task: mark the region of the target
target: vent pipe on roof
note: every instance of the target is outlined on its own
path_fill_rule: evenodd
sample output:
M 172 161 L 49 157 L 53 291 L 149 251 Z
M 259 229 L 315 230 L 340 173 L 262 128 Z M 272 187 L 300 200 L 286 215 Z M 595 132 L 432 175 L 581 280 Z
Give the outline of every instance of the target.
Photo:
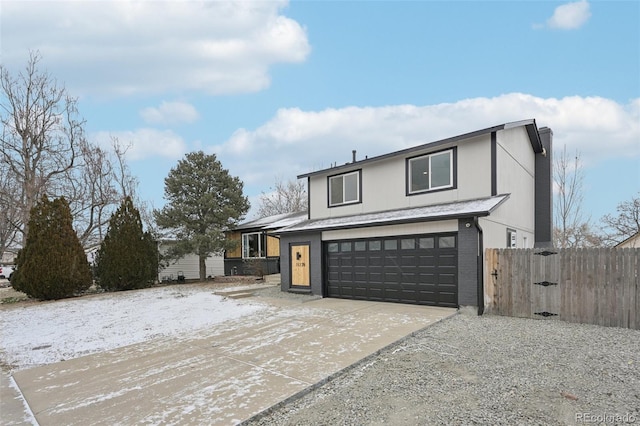
M 352 150 L 352 162 L 355 163 L 356 161 L 356 150 Z

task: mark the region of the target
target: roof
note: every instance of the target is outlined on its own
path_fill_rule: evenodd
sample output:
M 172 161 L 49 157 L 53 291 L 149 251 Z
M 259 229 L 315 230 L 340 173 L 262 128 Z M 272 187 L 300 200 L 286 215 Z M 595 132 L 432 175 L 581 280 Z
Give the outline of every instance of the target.
M 278 231 L 283 234 L 285 233 L 355 228 L 415 222 L 420 221 L 431 221 L 466 218 L 481 216 L 487 216 L 509 197 L 509 193 L 496 196 L 485 198 L 462 201 L 412 208 L 371 213 L 348 216 L 309 220 L 292 225 Z
M 236 231 L 253 229 L 266 230 L 274 230 L 293 225 L 307 219 L 309 214 L 305 211 L 301 212 L 287 213 L 265 217 L 242 223 L 232 230 Z
M 486 134 L 518 127 L 525 126 L 528 135 L 534 152 L 541 154 L 544 150 L 535 120 L 536 119 L 528 119 L 519 121 L 506 123 L 476 131 L 428 143 L 382 155 L 368 158 L 358 161 L 344 164 L 339 166 L 298 175 L 298 179 L 325 173 L 330 170 L 332 172 L 339 171 L 343 169 L 351 168 L 355 165 L 360 165 L 379 161 L 393 157 L 406 155 L 429 148 L 436 148 L 439 146 L 472 138 Z
M 628 247 L 633 248 L 637 246 L 640 246 L 640 241 L 636 242 L 636 240 L 640 240 L 640 232 L 637 232 L 614 246 L 615 248 Z

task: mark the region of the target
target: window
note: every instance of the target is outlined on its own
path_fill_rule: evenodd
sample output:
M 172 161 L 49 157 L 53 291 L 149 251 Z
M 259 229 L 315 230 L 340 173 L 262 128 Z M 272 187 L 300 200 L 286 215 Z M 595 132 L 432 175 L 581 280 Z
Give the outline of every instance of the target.
M 346 204 L 356 203 L 360 201 L 360 172 L 358 171 L 336 176 L 329 177 L 329 206 L 336 206 Z
M 422 249 L 433 249 L 434 247 L 434 238 L 432 237 L 427 237 L 425 238 L 420 238 L 419 241 L 419 248 Z
M 439 237 L 439 241 L 438 244 L 439 248 L 455 248 L 455 237 L 453 236 L 442 236 L 444 237 Z
M 450 150 L 423 156 L 412 158 L 408 160 L 408 193 L 411 194 L 434 190 L 450 188 L 454 188 L 454 148 Z
M 402 239 L 401 242 L 401 249 L 405 250 L 410 249 L 415 249 L 415 239 L 413 238 L 409 239 Z
M 366 242 L 364 241 L 356 241 L 354 244 L 354 250 L 357 251 L 366 251 Z
M 369 250 L 372 251 L 377 251 L 381 250 L 381 241 L 379 240 L 375 240 L 373 241 L 369 241 Z
M 246 259 L 247 258 L 260 258 L 265 257 L 266 242 L 265 238 L 265 234 L 257 232 L 255 233 L 248 233 L 242 235 L 242 257 Z

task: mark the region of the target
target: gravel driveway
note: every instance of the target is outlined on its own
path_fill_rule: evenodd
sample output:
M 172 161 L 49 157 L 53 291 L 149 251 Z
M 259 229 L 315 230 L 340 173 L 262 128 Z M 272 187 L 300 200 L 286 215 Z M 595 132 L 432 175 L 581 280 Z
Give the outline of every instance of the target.
M 332 381 L 260 418 L 249 421 L 247 425 L 384 425 L 483 424 L 502 425 L 611 424 L 640 423 L 640 331 L 561 322 L 556 320 L 531 320 L 487 315 L 480 317 L 469 314 L 460 314 L 427 328 L 410 338 L 365 361 Z

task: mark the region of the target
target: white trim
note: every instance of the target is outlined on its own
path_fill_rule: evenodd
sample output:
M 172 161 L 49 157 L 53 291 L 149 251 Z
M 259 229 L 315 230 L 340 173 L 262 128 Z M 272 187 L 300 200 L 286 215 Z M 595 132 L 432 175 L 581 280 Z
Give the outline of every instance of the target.
M 360 202 L 360 171 L 355 171 L 328 177 L 328 184 L 329 206 L 332 207 L 344 205 L 352 204 Z M 351 200 L 347 201 L 346 198 L 347 194 L 346 193 L 346 177 L 351 175 L 356 175 L 356 196 L 355 200 Z M 336 203 L 332 203 L 332 179 L 342 178 L 342 202 Z
M 447 150 L 423 155 L 408 159 L 408 180 L 409 178 L 408 187 L 408 194 L 417 194 L 441 189 L 452 188 L 454 185 L 453 173 L 454 169 L 453 159 L 454 157 L 452 148 Z M 433 174 L 432 172 L 433 168 L 431 163 L 433 157 L 445 154 L 449 154 L 449 184 L 435 187 L 433 186 L 431 181 Z M 416 190 L 412 190 L 413 170 L 413 162 L 419 160 L 425 159 L 428 158 L 428 162 L 429 172 L 425 172 L 428 176 L 428 188 Z
M 266 256 L 265 249 L 266 251 L 266 236 L 264 232 L 257 231 L 253 232 L 241 233 L 241 254 L 243 259 L 264 259 Z M 245 252 L 246 245 L 245 242 L 245 237 L 248 237 L 252 235 L 257 235 L 258 249 L 258 256 L 247 256 Z M 265 240 L 265 247 L 263 247 L 263 235 Z

